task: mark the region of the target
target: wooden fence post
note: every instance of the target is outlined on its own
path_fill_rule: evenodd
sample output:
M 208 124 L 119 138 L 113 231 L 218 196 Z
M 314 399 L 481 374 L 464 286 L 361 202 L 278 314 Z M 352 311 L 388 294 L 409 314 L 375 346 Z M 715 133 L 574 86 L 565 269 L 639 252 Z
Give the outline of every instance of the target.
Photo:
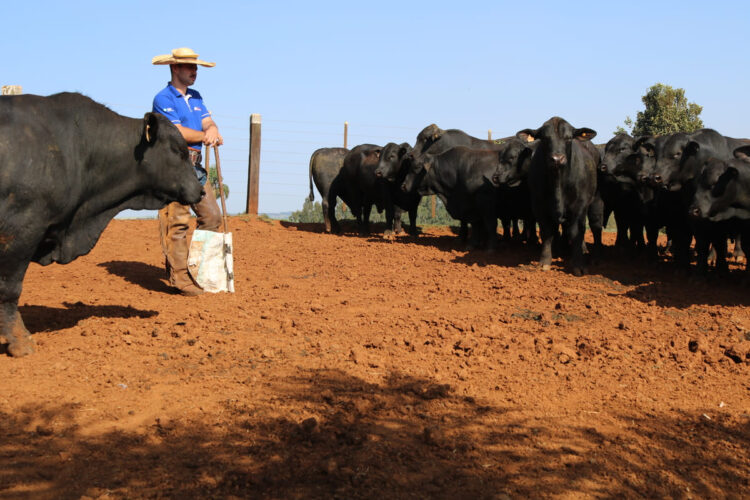
M 261 138 L 261 114 L 251 114 L 250 121 L 248 178 L 247 193 L 246 214 L 258 215 L 259 180 L 260 160 Z
M 488 141 L 492 142 L 492 132 L 490 128 L 488 131 Z
M 436 218 L 436 195 L 432 195 L 431 198 L 431 216 L 433 220 Z

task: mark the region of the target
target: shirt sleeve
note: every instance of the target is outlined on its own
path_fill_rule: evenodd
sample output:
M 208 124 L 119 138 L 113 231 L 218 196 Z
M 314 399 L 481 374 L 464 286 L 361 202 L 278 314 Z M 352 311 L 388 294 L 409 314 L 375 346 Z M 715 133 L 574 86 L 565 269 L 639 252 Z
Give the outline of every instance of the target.
M 153 104 L 153 111 L 165 115 L 173 124 L 181 124 L 181 120 L 178 115 L 173 102 L 169 97 L 159 93 L 154 99 Z

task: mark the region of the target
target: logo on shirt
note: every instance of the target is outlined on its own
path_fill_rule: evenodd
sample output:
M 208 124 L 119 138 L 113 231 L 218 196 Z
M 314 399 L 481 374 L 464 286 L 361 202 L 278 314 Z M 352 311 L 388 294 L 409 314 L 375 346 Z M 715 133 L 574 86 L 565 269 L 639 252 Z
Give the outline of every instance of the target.
M 199 107 L 194 107 L 194 111 L 201 111 L 201 108 Z
M 174 111 L 173 108 L 163 108 L 163 111 L 166 113 L 172 112 Z

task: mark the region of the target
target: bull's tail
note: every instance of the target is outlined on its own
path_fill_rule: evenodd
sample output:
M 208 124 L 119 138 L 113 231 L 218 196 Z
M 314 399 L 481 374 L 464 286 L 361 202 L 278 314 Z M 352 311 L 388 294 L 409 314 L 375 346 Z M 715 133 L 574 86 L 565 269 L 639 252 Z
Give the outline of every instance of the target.
M 309 166 L 309 183 L 310 191 L 309 195 L 307 199 L 311 202 L 314 200 L 313 183 L 313 166 L 315 157 L 317 152 L 314 152 L 310 159 Z

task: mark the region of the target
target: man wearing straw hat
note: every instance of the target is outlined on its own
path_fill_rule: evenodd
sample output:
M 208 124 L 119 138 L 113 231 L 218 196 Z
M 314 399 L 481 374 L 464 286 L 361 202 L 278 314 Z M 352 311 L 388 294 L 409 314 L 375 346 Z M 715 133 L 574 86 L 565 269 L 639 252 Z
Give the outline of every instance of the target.
M 197 74 L 197 66 L 214 67 L 215 63 L 200 60 L 195 52 L 188 48 L 173 49 L 171 54 L 157 56 L 152 59 L 153 65 L 170 65 L 171 78 L 166 87 L 155 96 L 153 103 L 153 111 L 165 115 L 180 131 L 187 143 L 190 159 L 194 166 L 199 182 L 204 185 L 205 194 L 199 202 L 191 206 L 197 217 L 197 229 L 216 231 L 221 223 L 221 216 L 212 187 L 209 185 L 206 170 L 201 167 L 201 151 L 204 144 L 208 147 L 223 144 L 223 140 L 199 92 L 189 87 L 195 82 Z M 200 294 L 204 292 L 188 272 L 187 263 L 189 246 L 187 238 L 190 216 L 190 207 L 174 202 L 159 211 L 160 234 L 161 244 L 165 255 L 167 272 L 170 284 L 182 294 L 191 296 Z

